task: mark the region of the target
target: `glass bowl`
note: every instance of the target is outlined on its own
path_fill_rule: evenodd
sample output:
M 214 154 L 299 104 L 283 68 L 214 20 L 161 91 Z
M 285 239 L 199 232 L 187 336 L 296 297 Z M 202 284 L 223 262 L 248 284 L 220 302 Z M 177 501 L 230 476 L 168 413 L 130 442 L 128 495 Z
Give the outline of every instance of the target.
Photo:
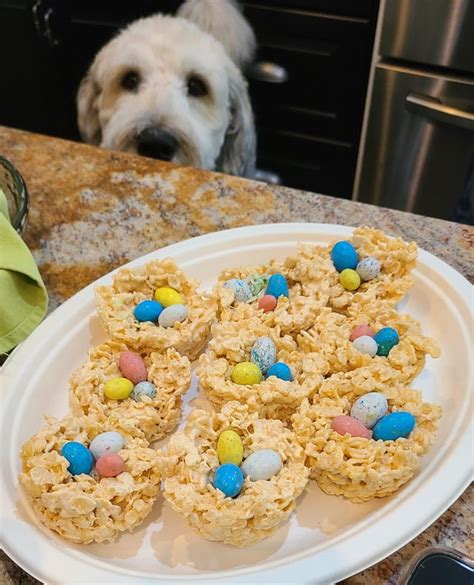
M 22 177 L 15 167 L 4 157 L 0 156 L 0 188 L 6 196 L 11 223 L 14 228 L 19 234 L 23 233 L 26 226 L 29 206 L 29 198 L 27 189 L 24 181 Z

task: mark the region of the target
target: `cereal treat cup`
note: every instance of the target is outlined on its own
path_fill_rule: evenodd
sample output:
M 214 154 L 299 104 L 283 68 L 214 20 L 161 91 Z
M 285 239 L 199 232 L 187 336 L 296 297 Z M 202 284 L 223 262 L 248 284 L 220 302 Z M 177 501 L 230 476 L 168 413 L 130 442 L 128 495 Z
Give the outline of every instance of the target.
M 250 412 L 257 412 L 261 418 L 274 418 L 286 421 L 305 398 L 311 396 L 323 381 L 322 371 L 326 363 L 317 353 L 303 351 L 290 335 L 282 335 L 278 329 L 269 327 L 257 317 L 240 322 L 228 321 L 213 325 L 212 338 L 205 354 L 200 357 L 198 374 L 200 385 L 214 408 L 218 410 L 226 403 L 235 400 L 248 406 Z M 237 384 L 232 380 L 231 375 L 234 366 L 240 363 L 250 361 L 251 350 L 256 340 L 261 337 L 268 337 L 274 342 L 277 351 L 276 360 L 286 363 L 292 371 L 293 381 L 287 381 L 271 376 L 257 384 Z
M 327 304 L 328 296 L 323 288 L 312 290 L 306 289 L 304 284 L 297 279 L 289 278 L 289 271 L 281 264 L 271 260 L 268 265 L 264 265 L 226 270 L 220 274 L 214 293 L 216 299 L 218 317 L 220 321 L 232 321 L 239 322 L 257 316 L 269 327 L 276 327 L 284 334 L 292 334 L 308 328 L 312 325 L 321 308 Z M 270 276 L 277 273 L 281 273 L 288 279 L 289 297 L 282 296 L 278 298 L 276 307 L 272 311 L 265 312 L 258 307 L 259 299 L 265 292 L 265 284 Z M 242 279 L 250 283 L 253 294 L 249 302 L 239 302 L 235 300 L 234 291 L 224 286 L 224 283 L 231 279 Z
M 117 429 L 111 424 L 100 425 L 95 419 L 88 417 L 67 417 L 60 421 L 47 417 L 45 427 L 23 445 L 21 451 L 22 472 L 18 479 L 32 502 L 33 508 L 43 524 L 67 540 L 76 543 L 85 543 L 111 541 L 124 531 L 131 531 L 144 521 L 151 510 L 160 490 L 160 478 L 157 452 L 149 447 L 146 441 L 138 438 L 126 437 L 125 447 L 117 452 L 125 462 L 125 470 L 116 477 L 100 478 L 94 469 L 91 474 L 71 475 L 68 471 L 69 462 L 60 453 L 62 446 L 69 441 L 78 441 L 87 446 L 100 433 Z
M 104 394 L 105 384 L 111 379 L 123 376 L 119 368 L 119 356 L 122 351 L 128 351 L 127 346 L 119 342 L 109 341 L 90 350 L 88 359 L 73 375 L 70 380 L 70 404 L 74 414 L 91 416 L 100 421 L 108 420 L 118 428 L 131 435 L 151 441 L 158 440 L 173 430 L 180 420 L 182 400 L 181 396 L 188 391 L 191 381 L 191 365 L 188 359 L 171 348 L 162 353 L 154 352 L 140 352 L 147 369 L 148 379 L 155 387 L 156 393 L 154 397 L 142 396 L 136 400 L 131 396 L 122 400 L 112 400 Z
M 172 436 L 163 456 L 163 494 L 174 509 L 185 517 L 192 528 L 209 540 L 223 542 L 241 547 L 250 546 L 273 534 L 282 522 L 286 521 L 295 507 L 297 498 L 303 491 L 308 480 L 309 470 L 304 464 L 304 452 L 293 434 L 281 421 L 259 419 L 256 413 L 249 414 L 247 407 L 234 401 L 226 405 L 220 413 L 211 413 L 201 410 L 192 411 L 183 432 L 179 432 Z M 241 493 L 235 498 L 227 497 L 210 482 L 219 463 L 215 447 L 220 433 L 231 428 L 239 434 L 243 444 L 244 459 L 254 452 L 263 449 L 272 449 L 279 453 L 283 462 L 282 470 L 268 480 L 251 481 L 246 476 Z
M 417 249 L 416 243 L 412 242 L 408 243 L 400 238 L 392 238 L 373 228 L 366 227 L 354 229 L 352 238 L 347 238 L 356 248 L 360 260 L 369 257 L 377 259 L 381 265 L 381 272 L 377 278 L 362 283 L 356 291 L 352 292 L 345 289 L 339 282 L 339 273 L 335 268 L 331 259 L 331 252 L 334 242 L 327 246 L 316 246 L 308 244 L 299 244 L 296 257 L 288 257 L 284 263 L 284 272 L 288 278 L 303 283 L 302 289 L 304 294 L 318 295 L 320 299 L 326 298 L 326 305 L 340 312 L 345 312 L 351 307 L 364 307 L 378 300 L 385 300 L 395 305 L 413 285 L 413 278 L 411 272 L 416 265 Z
M 112 286 L 96 286 L 96 297 L 98 312 L 105 329 L 112 338 L 125 343 L 132 349 L 158 350 L 162 351 L 172 347 L 192 360 L 196 359 L 207 342 L 211 326 L 215 319 L 215 299 L 197 292 L 198 282 L 188 278 L 171 259 L 153 261 L 139 268 L 129 269 L 122 269 L 114 276 Z M 155 291 L 161 287 L 171 287 L 180 293 L 187 309 L 187 316 L 184 321 L 176 323 L 169 327 L 163 327 L 150 321 L 139 322 L 134 315 L 134 310 L 139 303 L 146 300 L 153 300 Z
M 299 333 L 297 340 L 300 347 L 306 352 L 317 352 L 325 362 L 324 375 L 353 370 L 360 367 L 385 365 L 391 368 L 390 380 L 394 382 L 409 383 L 421 372 L 425 365 L 427 355 L 436 358 L 440 356 L 440 348 L 435 340 L 422 334 L 420 323 L 407 314 L 398 313 L 388 301 L 378 301 L 360 311 L 352 307 L 345 316 L 328 308 L 323 308 L 311 329 Z M 385 327 L 395 328 L 399 336 L 399 343 L 392 348 L 387 356 L 374 356 L 358 351 L 350 339 L 351 334 L 355 327 L 363 324 L 369 324 L 375 333 Z
M 293 429 L 307 456 L 306 462 L 311 468 L 311 477 L 317 481 L 322 490 L 331 495 L 341 495 L 355 502 L 362 502 L 392 494 L 411 479 L 420 466 L 421 458 L 429 449 L 434 439 L 441 413 L 439 406 L 423 402 L 420 392 L 400 385 L 387 385 L 381 380 L 384 376 L 383 368 L 378 369 L 379 378 L 366 378 L 365 391 L 361 374 L 363 369 L 355 371 L 357 380 L 349 374 L 337 374 L 331 377 L 331 385 L 327 384 L 322 395 L 312 403 L 306 399 L 292 418 Z M 332 429 L 331 425 L 333 417 L 349 414 L 354 400 L 368 392 L 382 392 L 388 400 L 389 412 L 408 411 L 416 418 L 416 426 L 408 437 L 385 441 L 355 437 L 348 434 L 342 435 Z

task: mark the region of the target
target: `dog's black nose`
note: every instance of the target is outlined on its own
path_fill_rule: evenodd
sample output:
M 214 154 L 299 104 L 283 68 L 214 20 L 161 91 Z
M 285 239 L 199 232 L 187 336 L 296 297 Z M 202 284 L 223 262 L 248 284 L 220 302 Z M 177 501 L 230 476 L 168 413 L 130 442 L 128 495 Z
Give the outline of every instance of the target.
M 176 153 L 178 148 L 178 142 L 174 136 L 169 132 L 156 127 L 151 127 L 143 130 L 137 137 L 137 150 L 140 155 L 166 161 L 171 161 Z

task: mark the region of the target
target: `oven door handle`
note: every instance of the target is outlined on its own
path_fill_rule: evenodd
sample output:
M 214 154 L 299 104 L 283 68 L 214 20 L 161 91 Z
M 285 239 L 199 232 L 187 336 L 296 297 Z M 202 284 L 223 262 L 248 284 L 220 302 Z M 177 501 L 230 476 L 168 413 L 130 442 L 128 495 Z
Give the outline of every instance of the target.
M 269 83 L 281 84 L 287 82 L 289 77 L 288 72 L 283 66 L 271 62 L 259 61 L 261 62 L 256 62 L 251 65 L 247 72 L 248 77 L 254 80 Z
M 415 93 L 410 93 L 406 98 L 405 106 L 407 111 L 422 116 L 431 120 L 444 123 L 461 128 L 470 130 L 474 130 L 474 113 L 462 110 L 455 107 L 444 104 L 437 98 L 427 95 Z

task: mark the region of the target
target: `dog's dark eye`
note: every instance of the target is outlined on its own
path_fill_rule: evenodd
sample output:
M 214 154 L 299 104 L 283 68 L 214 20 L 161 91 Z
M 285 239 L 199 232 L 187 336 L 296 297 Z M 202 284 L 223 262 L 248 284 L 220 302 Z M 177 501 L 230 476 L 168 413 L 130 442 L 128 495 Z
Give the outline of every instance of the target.
M 140 83 L 140 76 L 138 72 L 132 70 L 126 72 L 121 78 L 120 83 L 121 87 L 126 90 L 131 92 L 136 91 Z
M 187 80 L 187 86 L 188 94 L 193 97 L 202 97 L 206 96 L 209 92 L 208 87 L 204 80 L 198 76 L 194 75 L 190 75 Z

